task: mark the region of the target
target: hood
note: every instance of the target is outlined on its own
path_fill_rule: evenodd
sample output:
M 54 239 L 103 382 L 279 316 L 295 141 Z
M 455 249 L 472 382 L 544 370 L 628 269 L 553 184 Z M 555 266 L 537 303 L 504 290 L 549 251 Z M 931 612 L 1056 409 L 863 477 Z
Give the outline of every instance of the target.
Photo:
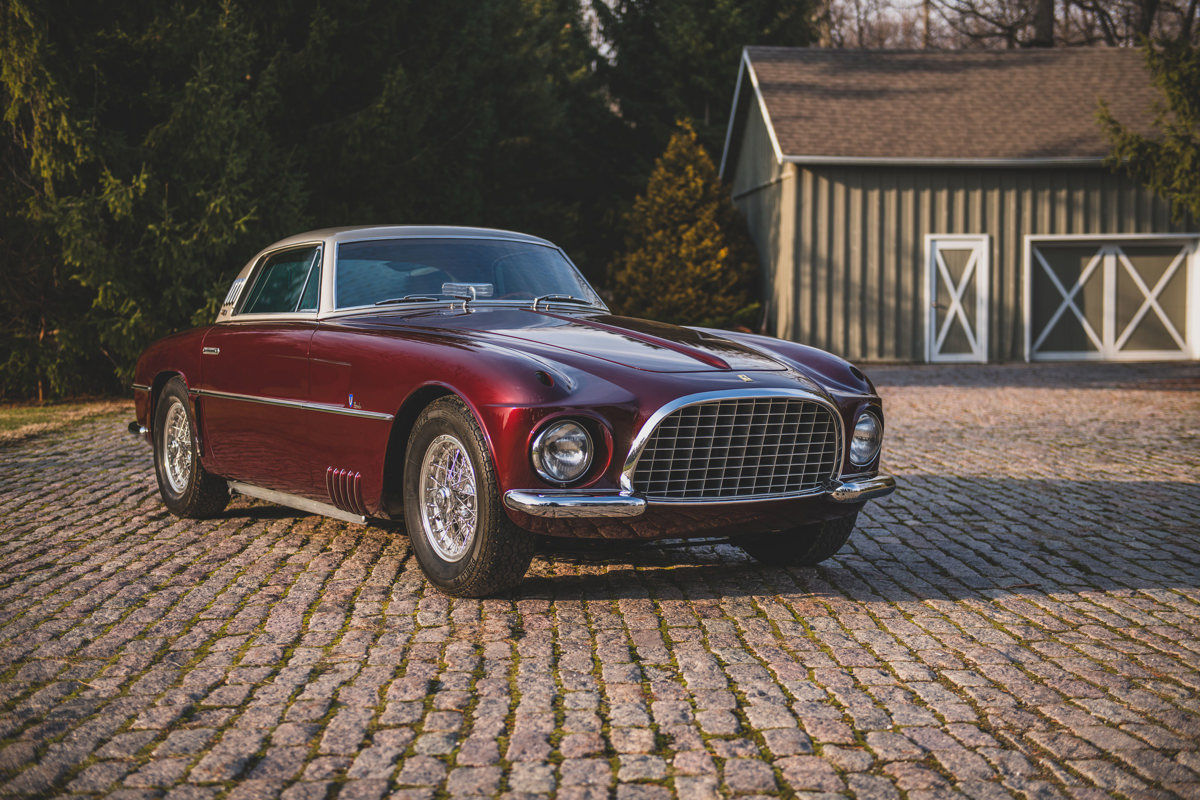
M 716 371 L 778 371 L 787 369 L 786 365 L 744 344 L 704 331 L 651 321 L 600 314 L 574 314 L 524 308 L 476 307 L 465 313 L 461 311 L 424 311 L 403 316 L 381 315 L 373 319 L 372 323 L 390 327 L 438 329 L 488 339 L 508 340 L 510 346 L 519 342 L 573 354 L 578 357 L 592 358 L 647 372 L 670 373 Z

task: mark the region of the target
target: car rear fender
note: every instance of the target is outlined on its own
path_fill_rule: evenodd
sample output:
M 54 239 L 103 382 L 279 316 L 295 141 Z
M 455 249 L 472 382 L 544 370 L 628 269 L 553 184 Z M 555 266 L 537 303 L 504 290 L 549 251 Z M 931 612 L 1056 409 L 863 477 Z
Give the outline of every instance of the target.
M 164 370 L 155 374 L 148 393 L 148 406 L 144 425 L 150 433 L 150 441 L 153 441 L 154 424 L 155 414 L 159 400 L 168 382 L 175 377 L 182 380 L 189 393 L 189 401 L 194 419 L 196 423 L 194 434 L 202 463 L 209 460 L 210 454 L 204 449 L 205 442 L 203 412 L 202 406 L 196 402 L 196 398 L 191 394 L 192 388 L 186 375 L 178 371 Z

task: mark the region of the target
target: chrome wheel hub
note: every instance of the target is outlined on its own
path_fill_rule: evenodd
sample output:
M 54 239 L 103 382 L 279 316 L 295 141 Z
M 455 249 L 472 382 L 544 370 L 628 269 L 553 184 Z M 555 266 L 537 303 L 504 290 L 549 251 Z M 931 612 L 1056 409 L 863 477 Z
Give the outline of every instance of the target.
M 421 466 L 419 496 L 423 533 L 431 546 L 440 558 L 448 562 L 457 562 L 469 552 L 474 540 L 477 524 L 476 479 L 474 470 L 465 448 L 459 440 L 452 435 L 444 434 L 435 438 L 428 446 Z
M 183 493 L 188 488 L 193 468 L 193 457 L 190 426 L 187 411 L 179 400 L 173 399 L 166 415 L 162 443 L 164 472 L 168 483 L 173 491 L 178 494 Z

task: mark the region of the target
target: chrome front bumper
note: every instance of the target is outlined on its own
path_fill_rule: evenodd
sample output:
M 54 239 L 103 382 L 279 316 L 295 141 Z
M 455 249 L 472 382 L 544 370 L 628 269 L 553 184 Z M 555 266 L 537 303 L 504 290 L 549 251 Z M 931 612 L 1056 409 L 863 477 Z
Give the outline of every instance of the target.
M 563 518 L 614 517 L 635 517 L 644 513 L 648 505 L 645 499 L 628 493 L 604 494 L 579 494 L 510 490 L 504 494 L 504 503 L 508 508 L 537 517 Z M 895 490 L 896 482 L 892 476 L 878 475 L 835 484 L 827 494 L 810 496 L 814 499 L 826 498 L 839 503 L 857 503 L 886 496 Z M 721 505 L 718 500 L 707 505 Z
M 539 517 L 564 518 L 611 517 L 631 517 L 640 515 L 646 510 L 646 499 L 627 494 L 600 494 L 588 495 L 545 493 L 517 490 L 509 490 L 504 497 L 504 503 L 508 508 Z
M 855 479 L 835 485 L 829 493 L 829 498 L 835 502 L 848 503 L 854 503 L 882 497 L 892 493 L 896 487 L 895 478 L 889 475 L 878 475 L 860 479 Z

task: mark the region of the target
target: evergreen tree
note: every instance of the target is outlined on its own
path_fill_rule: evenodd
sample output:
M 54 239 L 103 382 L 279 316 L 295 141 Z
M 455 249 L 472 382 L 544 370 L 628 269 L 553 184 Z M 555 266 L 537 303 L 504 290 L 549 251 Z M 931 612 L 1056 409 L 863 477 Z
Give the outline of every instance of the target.
M 257 249 L 274 239 L 312 227 L 365 223 L 448 223 L 513 227 L 546 236 L 568 246 L 603 250 L 603 207 L 614 205 L 617 149 L 603 146 L 621 130 L 594 69 L 598 57 L 577 0 L 344 0 L 333 15 L 322 0 L 192 0 L 78 4 L 63 0 L 7 0 L 0 12 L 0 159 L 5 181 L 0 199 L 0 254 L 8 259 L 0 288 L 0 397 L 124 390 L 137 355 L 149 341 L 179 328 L 211 320 L 232 276 Z
M 746 226 L 690 123 L 680 122 L 664 153 L 655 164 L 644 195 L 638 197 L 626 219 L 626 252 L 613 264 L 613 288 L 618 312 L 673 323 L 715 327 L 755 324 L 760 305 L 752 300 L 757 294 L 757 259 Z
M 815 20 L 822 4 L 813 0 L 591 0 L 610 58 L 601 64 L 602 73 L 622 118 L 631 128 L 633 162 L 627 174 L 641 187 L 652 162 L 664 148 L 678 118 L 692 119 L 702 143 L 711 153 L 721 152 L 742 50 L 747 45 L 805 46 L 817 40 Z
M 1101 106 L 1100 119 L 1113 148 L 1106 162 L 1111 167 L 1121 169 L 1172 203 L 1172 211 L 1176 221 L 1184 221 L 1189 214 L 1192 220 L 1200 220 L 1200 47 L 1183 39 L 1158 46 L 1147 43 L 1144 49 L 1147 63 L 1155 84 L 1164 96 L 1153 123 L 1158 135 L 1155 139 L 1145 136 L 1116 121 L 1107 107 Z

